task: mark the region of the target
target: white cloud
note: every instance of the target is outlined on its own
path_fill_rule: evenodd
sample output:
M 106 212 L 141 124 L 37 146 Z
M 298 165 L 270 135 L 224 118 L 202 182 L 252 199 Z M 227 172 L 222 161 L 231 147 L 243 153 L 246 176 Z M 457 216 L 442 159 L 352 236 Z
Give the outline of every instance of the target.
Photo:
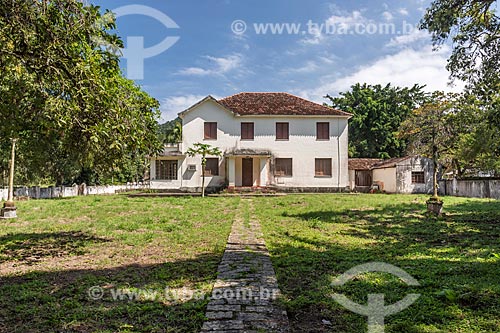
M 398 11 L 400 15 L 407 16 L 409 15 L 409 11 L 405 8 L 400 8 Z
M 160 101 L 161 107 L 160 106 L 161 114 L 161 124 L 167 121 L 172 120 L 176 118 L 178 113 L 183 111 L 196 103 L 206 97 L 205 95 L 186 95 L 184 96 L 173 96 L 165 98 Z
M 356 10 L 350 13 L 340 13 L 336 15 L 333 15 L 328 18 L 326 22 L 327 25 L 336 25 L 340 29 L 344 29 L 346 30 L 355 26 L 359 24 L 364 24 L 369 22 L 369 20 L 363 16 L 363 14 L 359 11 Z
M 385 13 L 384 11 L 382 15 L 384 19 L 384 20 L 388 21 L 392 21 L 394 17 L 393 16 L 389 11 L 385 11 Z
M 289 68 L 284 69 L 280 72 L 283 74 L 288 74 L 295 73 L 293 74 L 300 73 L 311 73 L 316 71 L 320 68 L 316 62 L 314 61 L 307 61 L 305 64 L 299 67 Z
M 362 12 L 357 10 L 350 12 L 340 10 L 338 7 L 334 6 L 331 9 L 333 13 L 324 23 L 317 23 L 308 27 L 308 36 L 300 41 L 300 43 L 308 45 L 317 45 L 329 40 L 325 37 L 334 35 L 331 31 L 342 32 L 346 32 L 358 25 L 363 25 L 372 22 L 363 16 Z
M 302 43 L 308 45 L 315 45 L 319 44 L 323 41 L 325 37 L 322 33 L 320 29 L 317 27 L 311 27 L 308 32 L 309 36 L 308 37 L 301 40 L 299 41 Z
M 419 50 L 409 49 L 402 50 L 395 54 L 383 57 L 369 65 L 361 67 L 356 71 L 332 82 L 326 83 L 316 88 L 297 92 L 302 96 L 318 102 L 324 102 L 323 96 L 327 94 L 334 95 L 344 91 L 348 91 L 353 84 L 357 83 L 380 84 L 384 85 L 390 83 L 395 86 L 410 87 L 415 84 L 426 85 L 426 91 L 442 90 L 447 91 L 461 91 L 465 85 L 459 83 L 454 87 L 448 86 L 449 79 L 449 74 L 445 67 L 450 51 L 449 47 L 443 47 L 439 52 L 434 52 L 431 46 L 427 46 Z
M 403 47 L 425 40 L 429 40 L 430 36 L 428 32 L 427 32 L 423 30 L 414 29 L 410 34 L 398 36 L 394 38 L 391 39 L 386 45 L 386 46 L 391 47 Z
M 184 75 L 190 75 L 201 76 L 213 74 L 211 70 L 209 70 L 197 67 L 189 67 L 187 68 L 182 69 L 177 73 Z
M 327 56 L 320 56 L 317 58 L 323 62 L 323 63 L 328 64 L 334 64 L 337 60 L 338 62 L 339 58 L 333 55 L 329 55 Z
M 196 76 L 219 75 L 223 75 L 238 68 L 242 66 L 243 59 L 241 54 L 233 54 L 226 57 L 222 57 L 204 56 L 203 58 L 207 59 L 211 64 L 208 68 L 194 67 L 190 67 L 182 69 L 177 73 L 181 75 Z

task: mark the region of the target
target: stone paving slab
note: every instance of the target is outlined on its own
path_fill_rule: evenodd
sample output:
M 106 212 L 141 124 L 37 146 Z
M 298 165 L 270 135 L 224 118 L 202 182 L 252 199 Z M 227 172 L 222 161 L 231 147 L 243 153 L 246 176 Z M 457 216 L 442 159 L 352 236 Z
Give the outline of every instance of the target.
M 251 218 L 246 222 L 240 212 L 234 221 L 222 260 L 218 268 L 218 274 L 206 312 L 207 321 L 203 325 L 201 333 L 216 332 L 238 333 L 247 332 L 289 332 L 289 325 L 286 313 L 277 303 L 277 299 L 280 295 L 276 277 L 263 236 L 260 225 L 255 219 Z M 253 208 L 252 199 L 243 199 L 238 210 L 242 212 L 243 205 L 249 205 L 252 212 Z

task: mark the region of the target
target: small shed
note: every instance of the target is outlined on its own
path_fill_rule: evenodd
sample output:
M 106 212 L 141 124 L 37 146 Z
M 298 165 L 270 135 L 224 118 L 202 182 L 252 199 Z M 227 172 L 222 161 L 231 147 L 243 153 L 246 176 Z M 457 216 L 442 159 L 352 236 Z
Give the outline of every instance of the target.
M 394 158 L 375 164 L 372 168 L 373 183 L 378 185 L 379 189 L 389 193 L 432 193 L 433 189 L 433 163 L 432 159 L 420 156 L 406 156 L 408 157 Z
M 433 189 L 433 164 L 432 159 L 420 156 L 407 156 L 384 160 L 364 158 L 349 159 L 349 178 L 351 190 L 361 192 L 368 192 L 372 187 L 376 187 L 380 190 L 389 193 L 432 193 Z
M 369 192 L 373 184 L 372 171 L 371 169 L 374 165 L 383 161 L 382 159 L 368 158 L 350 158 L 348 162 L 349 174 L 349 178 L 350 188 L 352 191 L 363 192 Z

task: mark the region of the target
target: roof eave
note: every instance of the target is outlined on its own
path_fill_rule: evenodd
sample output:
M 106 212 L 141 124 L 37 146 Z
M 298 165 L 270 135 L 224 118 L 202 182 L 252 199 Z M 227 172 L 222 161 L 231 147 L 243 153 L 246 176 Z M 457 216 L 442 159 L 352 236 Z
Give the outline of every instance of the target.
M 183 119 L 184 116 L 191 111 L 200 105 L 208 101 L 210 101 L 215 103 L 225 110 L 235 115 L 239 115 L 233 111 L 222 104 L 216 99 L 213 96 L 209 95 L 204 98 L 196 103 L 185 110 L 183 111 L 178 113 L 179 118 Z

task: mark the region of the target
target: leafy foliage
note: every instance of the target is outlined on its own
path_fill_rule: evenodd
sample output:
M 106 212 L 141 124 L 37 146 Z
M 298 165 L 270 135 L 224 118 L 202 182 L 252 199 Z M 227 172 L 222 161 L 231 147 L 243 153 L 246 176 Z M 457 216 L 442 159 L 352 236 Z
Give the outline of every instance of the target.
M 182 121 L 179 117 L 175 119 L 167 122 L 159 126 L 160 140 L 165 143 L 177 143 L 182 141 Z
M 441 92 L 435 92 L 429 102 L 414 110 L 410 117 L 401 124 L 399 136 L 408 139 L 410 143 L 408 148 L 410 153 L 423 155 L 431 158 L 435 158 L 449 170 L 453 170 L 458 177 L 476 176 L 481 171 L 498 173 L 500 169 L 500 133 L 490 126 L 487 120 L 488 114 L 487 110 L 476 96 L 469 94 L 445 94 Z
M 416 154 L 432 158 L 434 163 L 433 171 L 434 197 L 437 197 L 438 182 L 437 184 L 438 162 L 445 164 L 448 162 L 449 153 L 454 145 L 455 141 L 453 129 L 449 120 L 451 116 L 453 107 L 451 94 L 447 96 L 440 92 L 435 92 L 432 96 L 430 101 L 425 103 L 420 107 L 414 110 L 409 118 L 404 121 L 401 125 L 401 129 L 400 136 L 409 140 L 409 151 Z
M 195 143 L 192 147 L 187 150 L 188 156 L 193 157 L 198 155 L 201 156 L 202 172 L 202 197 L 206 196 L 205 195 L 205 174 L 206 160 L 207 156 L 220 156 L 223 154 L 218 147 L 213 147 L 207 144 Z
M 465 177 L 470 175 L 475 176 L 478 170 L 493 172 L 500 175 L 500 132 L 488 122 L 488 108 L 484 106 L 480 99 L 471 94 L 465 94 L 454 100 L 454 113 L 450 116 L 450 120 L 454 129 L 454 144 L 452 159 L 453 167 L 459 177 Z
M 416 107 L 422 103 L 425 97 L 422 86 L 416 85 L 411 88 L 394 87 L 389 84 L 385 86 L 361 84 L 358 83 L 352 86 L 350 91 L 341 93 L 339 97 L 326 96 L 332 101 L 332 106 L 353 114 L 349 126 L 349 149 L 350 157 L 363 157 L 388 158 L 404 156 L 406 151 L 407 140 L 399 138 L 397 134 L 400 125 L 412 111 Z
M 421 22 L 421 28 L 429 30 L 432 34 L 435 47 L 439 47 L 451 37 L 453 44 L 453 51 L 447 65 L 452 77 L 468 82 L 468 89 L 482 98 L 484 105 L 488 106 L 490 123 L 500 127 L 500 77 L 497 66 L 500 62 L 500 19 L 495 5 L 499 2 L 495 0 L 484 0 L 480 1 L 468 0 L 434 0 L 427 10 Z
M 116 27 L 112 13 L 101 14 L 98 6 L 87 6 L 76 0 L 39 1 L 35 0 L 14 0 L 0 3 L 0 65 L 2 72 L 0 79 L 0 140 L 16 137 L 20 138 L 19 159 L 27 169 L 24 175 L 26 179 L 39 178 L 49 176 L 59 182 L 72 178 L 82 169 L 92 169 L 97 173 L 106 173 L 118 167 L 130 156 L 143 156 L 157 151 L 161 148 L 157 136 L 158 102 L 144 92 L 131 81 L 124 78 L 119 68 L 116 50 L 123 46 L 119 37 L 108 32 Z

